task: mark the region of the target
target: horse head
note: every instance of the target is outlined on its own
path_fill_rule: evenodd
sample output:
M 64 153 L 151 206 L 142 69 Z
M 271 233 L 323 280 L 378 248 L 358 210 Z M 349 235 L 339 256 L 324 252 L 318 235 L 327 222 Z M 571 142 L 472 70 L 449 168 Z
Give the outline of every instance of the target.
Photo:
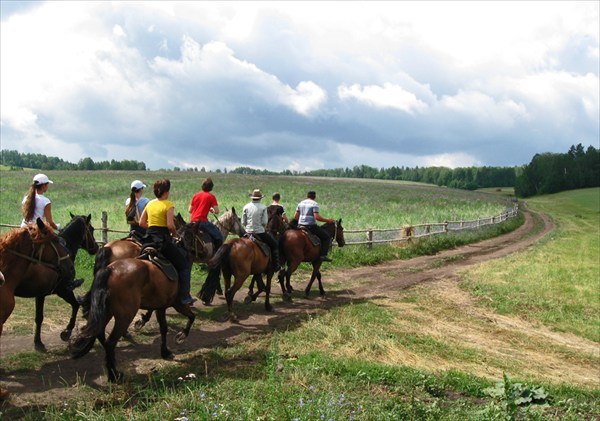
M 87 216 L 70 214 L 72 220 L 60 231 L 59 236 L 65 240 L 69 249 L 74 256 L 80 247 L 86 250 L 91 256 L 97 253 L 99 249 L 97 242 L 94 236 L 94 228 L 91 224 L 91 213 Z
M 323 225 L 323 229 L 325 229 L 328 233 L 337 243 L 339 247 L 343 247 L 345 244 L 344 232 L 343 234 L 344 229 L 342 225 L 342 219 L 340 219 L 331 223 L 327 223 Z
M 217 221 L 217 225 L 228 233 L 233 233 L 241 237 L 246 233 L 242 225 L 239 217 L 236 213 L 234 207 L 232 207 L 231 211 L 226 211 Z M 224 237 L 227 235 L 223 235 Z
M 271 233 L 277 239 L 286 229 L 286 225 L 283 219 L 280 214 L 274 213 L 269 216 L 268 222 L 266 227 L 266 231 Z

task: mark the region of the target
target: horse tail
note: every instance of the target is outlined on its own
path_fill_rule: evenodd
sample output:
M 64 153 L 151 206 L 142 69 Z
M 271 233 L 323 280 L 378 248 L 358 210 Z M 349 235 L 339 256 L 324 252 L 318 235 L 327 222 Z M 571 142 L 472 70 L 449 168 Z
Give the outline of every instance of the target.
M 112 251 L 110 247 L 102 247 L 97 253 L 95 259 L 94 271 L 94 275 L 101 269 L 106 267 L 110 264 L 110 260 L 112 256 Z
M 106 305 L 109 294 L 108 285 L 108 280 L 112 273 L 111 268 L 103 268 L 95 275 L 92 288 L 80 301 L 84 307 L 84 314 L 87 314 L 87 323 L 81 330 L 78 335 L 74 336 L 69 342 L 69 351 L 73 359 L 82 357 L 88 353 L 92 348 L 96 339 L 105 328 L 106 324 Z
M 203 303 L 210 303 L 213 301 L 215 294 L 217 290 L 220 286 L 220 267 L 218 266 L 214 268 L 209 268 L 207 277 L 198 295 Z
M 222 265 L 224 261 L 228 261 L 230 252 L 232 247 L 231 243 L 225 243 L 219 248 L 213 257 L 209 260 L 207 264 L 210 269 L 216 268 Z

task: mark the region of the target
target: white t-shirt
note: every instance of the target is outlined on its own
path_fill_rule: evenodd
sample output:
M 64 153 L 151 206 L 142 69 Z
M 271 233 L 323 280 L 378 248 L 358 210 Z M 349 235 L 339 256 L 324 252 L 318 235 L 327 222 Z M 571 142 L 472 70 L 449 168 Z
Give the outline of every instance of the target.
M 32 219 L 28 221 L 22 220 L 21 227 L 25 227 L 28 224 L 34 224 L 38 217 L 45 221 L 44 212 L 45 207 L 52 202 L 48 198 L 43 195 L 36 193 L 35 200 L 35 207 Z M 27 199 L 26 195 L 21 203 L 24 204 Z

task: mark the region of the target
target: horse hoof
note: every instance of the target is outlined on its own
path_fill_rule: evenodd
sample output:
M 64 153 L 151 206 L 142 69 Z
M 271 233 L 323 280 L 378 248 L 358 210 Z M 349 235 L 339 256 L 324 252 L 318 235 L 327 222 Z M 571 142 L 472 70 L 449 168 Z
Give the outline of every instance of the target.
M 162 355 L 162 358 L 166 360 L 173 360 L 175 356 L 174 355 L 171 351 L 168 351 Z
M 124 376 L 122 372 L 115 370 L 111 370 L 109 373 L 108 377 L 108 381 L 112 383 L 117 383 L 122 381 Z
M 178 344 L 182 344 L 187 339 L 187 335 L 183 332 L 178 332 L 175 337 L 176 343 Z
M 44 344 L 40 342 L 41 343 L 38 343 L 34 344 L 35 350 L 39 352 L 46 353 L 47 351 L 47 349 Z
M 251 295 L 247 295 L 244 300 L 245 305 L 246 304 L 249 304 L 254 301 L 253 297 Z
M 235 324 L 239 323 L 239 321 L 237 317 L 238 316 L 232 315 L 229 316 L 229 321 L 232 323 L 237 323 Z
M 61 340 L 65 342 L 69 341 L 69 340 L 71 336 L 72 331 L 70 330 L 65 330 L 61 332 L 60 336 Z
M 143 328 L 145 324 L 144 320 L 140 319 L 141 320 L 137 320 L 134 324 L 134 329 L 135 331 L 139 331 Z
M 268 312 L 273 312 L 273 306 L 271 305 L 267 305 L 269 306 L 265 306 L 265 310 Z
M 286 294 L 283 294 L 282 298 L 284 302 L 291 303 L 292 301 L 292 296 L 288 293 L 284 293 Z

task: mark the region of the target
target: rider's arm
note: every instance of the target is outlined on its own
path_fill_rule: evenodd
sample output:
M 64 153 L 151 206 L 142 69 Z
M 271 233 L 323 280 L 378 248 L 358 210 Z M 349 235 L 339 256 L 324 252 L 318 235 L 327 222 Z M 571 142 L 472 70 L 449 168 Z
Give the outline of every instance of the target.
M 49 203 L 45 206 L 44 211 L 44 217 L 47 223 L 54 229 L 58 229 L 58 227 L 54 222 L 52 216 L 51 207 L 51 203 Z
M 318 212 L 314 212 L 313 214 L 316 221 L 318 221 L 326 223 L 332 223 L 335 221 L 332 219 L 330 219 L 322 217 Z
M 148 227 L 148 216 L 145 208 L 140 218 L 139 225 L 141 227 L 145 229 L 149 228 Z
M 167 211 L 166 213 L 167 225 L 170 232 L 173 237 L 177 237 L 177 232 L 176 227 L 174 221 L 174 207 L 170 207 Z

